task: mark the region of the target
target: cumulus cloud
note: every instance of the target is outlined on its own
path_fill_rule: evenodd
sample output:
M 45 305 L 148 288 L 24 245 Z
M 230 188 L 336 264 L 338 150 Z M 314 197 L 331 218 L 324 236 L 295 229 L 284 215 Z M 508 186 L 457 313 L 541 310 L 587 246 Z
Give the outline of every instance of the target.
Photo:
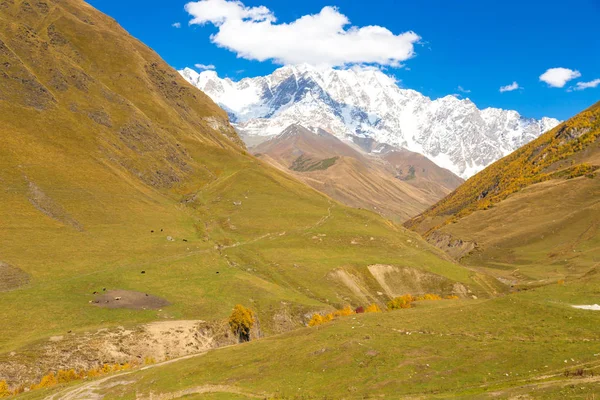
M 206 64 L 195 64 L 194 66 L 198 69 L 203 71 L 206 70 L 215 70 L 215 66 L 212 64 L 204 65 Z
M 198 25 L 213 24 L 219 29 L 210 39 L 216 45 L 234 52 L 241 58 L 262 61 L 271 60 L 279 64 L 297 64 L 306 63 L 314 65 L 341 66 L 355 64 L 376 64 L 384 66 L 400 67 L 402 62 L 414 56 L 414 44 L 420 40 L 419 36 L 412 31 L 396 34 L 382 26 L 366 26 L 362 27 L 350 26 L 350 20 L 335 7 L 325 7 L 317 14 L 303 16 L 290 23 L 278 23 L 273 12 L 265 6 L 247 7 L 241 1 L 229 0 L 201 0 L 187 3 L 184 8 L 192 18 L 189 23 Z
M 181 24 L 180 22 L 176 22 L 171 25 L 171 26 L 175 28 L 179 28 L 177 29 L 181 28 Z
M 539 77 L 540 81 L 546 82 L 549 86 L 554 87 L 560 88 L 564 87 L 567 82 L 573 79 L 580 77 L 582 75 L 579 71 L 566 68 L 553 68 L 549 69 Z
M 589 88 L 594 88 L 599 86 L 600 84 L 600 79 L 594 79 L 594 80 L 587 82 L 578 82 L 574 88 L 573 86 L 573 90 L 583 90 Z
M 463 93 L 471 93 L 471 90 L 465 89 L 461 86 L 459 85 L 457 89 L 459 89 L 457 90 Z
M 512 82 L 514 83 L 504 86 L 500 87 L 499 91 L 502 93 L 512 91 L 519 89 L 522 89 L 516 81 Z

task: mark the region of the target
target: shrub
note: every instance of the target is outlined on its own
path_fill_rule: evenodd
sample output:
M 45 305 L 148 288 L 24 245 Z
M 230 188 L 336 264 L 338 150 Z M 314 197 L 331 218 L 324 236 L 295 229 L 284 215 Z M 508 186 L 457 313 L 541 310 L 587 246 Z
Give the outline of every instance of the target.
M 343 309 L 335 311 L 333 314 L 333 317 L 346 316 L 348 316 L 354 314 L 354 311 L 350 305 L 346 305 Z
M 323 316 L 317 313 L 312 316 L 308 323 L 309 326 L 317 326 L 322 324 L 325 322 Z
M 5 380 L 1 380 L 0 383 L 0 398 L 5 397 L 11 396 L 12 394 L 12 393 L 9 389 L 7 382 Z
M 557 281 L 558 285 L 563 285 L 565 284 L 565 280 L 563 279 L 561 279 Z
M 85 376 L 89 378 L 93 378 L 101 375 L 102 372 L 101 372 L 100 368 L 96 368 L 98 367 L 90 369 L 86 373 L 85 371 Z
M 57 373 L 57 382 L 60 383 L 66 383 L 79 379 L 79 375 L 72 369 L 68 370 L 59 370 Z
M 239 304 L 235 306 L 233 311 L 229 319 L 229 325 L 232 332 L 238 337 L 240 342 L 245 342 L 250 341 L 250 331 L 255 321 L 253 311 Z
M 442 297 L 436 294 L 426 294 L 422 296 L 420 296 L 415 300 L 428 301 L 433 301 L 442 300 Z
M 39 383 L 31 386 L 32 391 L 34 389 L 47 388 L 52 387 L 58 384 L 55 374 L 52 372 L 42 377 Z
M 147 365 L 151 365 L 156 363 L 156 361 L 153 357 L 149 356 L 146 356 L 144 359 L 144 364 Z
M 459 296 L 453 295 L 449 295 L 445 296 L 445 299 L 451 300 L 455 300 L 459 299 Z
M 367 307 L 366 306 L 365 312 L 367 313 L 378 312 L 382 312 L 381 308 L 375 303 L 372 303 L 372 304 Z
M 388 309 L 392 310 L 401 309 L 411 308 L 412 306 L 412 302 L 415 300 L 413 296 L 409 294 L 405 294 L 405 295 L 397 297 L 389 301 L 387 304 Z

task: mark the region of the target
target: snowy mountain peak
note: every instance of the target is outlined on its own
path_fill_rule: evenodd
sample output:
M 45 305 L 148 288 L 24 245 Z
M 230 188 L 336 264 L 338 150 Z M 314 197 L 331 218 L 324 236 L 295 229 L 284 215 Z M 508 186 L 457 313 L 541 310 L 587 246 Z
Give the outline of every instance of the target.
M 188 68 L 179 72 L 185 79 L 203 91 L 228 112 L 232 121 L 240 132 L 249 136 L 274 136 L 293 124 L 321 128 L 341 138 L 353 136 L 372 139 L 380 143 L 387 144 L 423 154 L 438 164 L 462 177 L 467 178 L 558 124 L 558 120 L 545 117 L 540 120 L 524 118 L 517 111 L 492 108 L 480 109 L 469 99 L 461 99 L 451 95 L 433 100 L 413 90 L 400 88 L 394 78 L 375 68 L 357 66 L 346 69 L 322 68 L 304 64 L 283 66 L 270 75 L 234 81 L 220 78 L 215 71 L 204 71 L 200 74 Z

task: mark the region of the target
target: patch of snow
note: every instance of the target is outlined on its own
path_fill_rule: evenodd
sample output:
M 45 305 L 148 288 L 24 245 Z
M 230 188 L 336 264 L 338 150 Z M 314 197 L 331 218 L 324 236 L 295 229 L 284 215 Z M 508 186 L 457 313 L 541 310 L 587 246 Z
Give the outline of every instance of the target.
M 572 307 L 574 308 L 587 310 L 591 310 L 600 311 L 600 305 L 596 304 L 592 305 L 573 305 Z
M 416 91 L 400 88 L 394 78 L 387 75 L 377 68 L 356 66 L 348 69 L 321 68 L 303 65 L 281 67 L 268 76 L 243 79 L 237 82 L 219 78 L 215 71 L 204 71 L 200 74 L 188 68 L 179 71 L 184 78 L 207 94 L 228 113 L 237 130 L 247 136 L 274 136 L 293 124 L 324 129 L 342 139 L 352 136 L 372 139 L 378 142 L 420 153 L 464 178 L 468 178 L 500 158 L 507 155 L 560 123 L 557 119 L 544 117 L 540 120 L 524 118 L 517 111 L 492 108 L 479 110 L 471 100 L 448 96 L 433 100 Z

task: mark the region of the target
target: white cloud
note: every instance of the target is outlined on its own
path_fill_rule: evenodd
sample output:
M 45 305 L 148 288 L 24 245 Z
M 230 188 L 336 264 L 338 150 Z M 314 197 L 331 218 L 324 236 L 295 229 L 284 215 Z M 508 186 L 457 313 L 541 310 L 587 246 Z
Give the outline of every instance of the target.
M 171 26 L 175 28 L 179 28 L 177 29 L 181 28 L 181 24 L 180 22 L 176 22 L 171 25 Z
M 563 88 L 567 82 L 573 79 L 580 77 L 582 75 L 579 71 L 566 68 L 551 68 L 539 77 L 540 81 L 545 82 L 552 87 Z
M 594 80 L 587 82 L 578 82 L 574 88 L 572 89 L 575 90 L 583 90 L 589 88 L 594 88 L 599 86 L 600 84 L 600 79 L 594 79 Z
M 499 91 L 502 93 L 512 91 L 519 89 L 522 89 L 516 81 L 512 82 L 514 83 L 504 86 L 500 87 Z
M 471 90 L 465 89 L 461 86 L 459 85 L 457 89 L 458 89 L 458 91 L 465 93 L 471 93 Z
M 194 65 L 197 69 L 202 70 L 215 70 L 215 66 L 212 64 L 204 65 L 206 64 L 196 64 Z
M 421 38 L 415 33 L 410 31 L 396 35 L 384 27 L 378 26 L 367 26 L 361 27 L 349 26 L 350 20 L 335 7 L 325 7 L 317 14 L 303 16 L 290 23 L 277 23 L 274 13 L 265 6 L 247 7 L 240 1 L 230 0 L 201 0 L 185 4 L 185 9 L 192 17 L 190 24 L 202 25 L 210 23 L 218 27 L 218 32 L 211 36 L 211 41 L 217 45 L 235 52 L 241 58 L 260 61 L 271 60 L 279 64 L 297 64 L 306 63 L 314 65 L 340 66 L 354 64 L 374 64 L 397 67 L 404 61 L 414 56 L 414 46 Z

